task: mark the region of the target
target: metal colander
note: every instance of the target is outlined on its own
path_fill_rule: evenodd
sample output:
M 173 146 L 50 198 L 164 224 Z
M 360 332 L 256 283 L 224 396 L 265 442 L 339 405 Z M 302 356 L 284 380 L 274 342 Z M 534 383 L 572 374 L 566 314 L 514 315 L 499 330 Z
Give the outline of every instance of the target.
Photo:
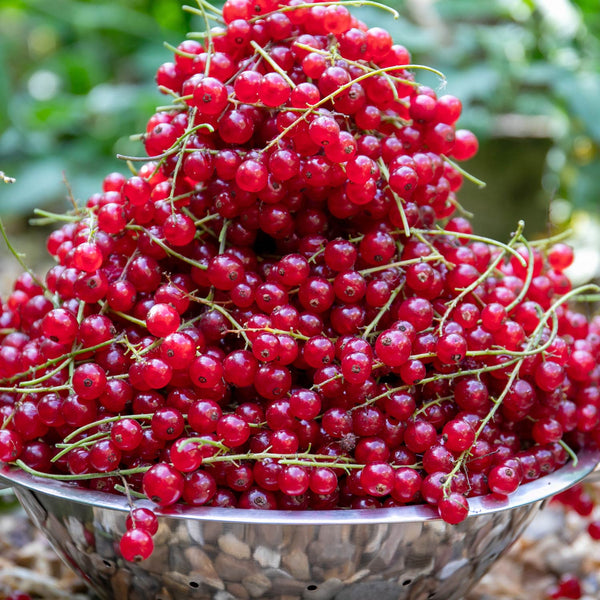
M 140 563 L 128 563 L 119 556 L 118 545 L 129 510 L 125 497 L 94 492 L 65 483 L 41 479 L 5 466 L 0 472 L 0 480 L 11 487 L 35 525 L 45 534 L 61 558 L 77 572 L 100 598 L 107 600 L 226 600 L 260 598 L 320 600 L 343 600 L 460 599 L 520 535 L 547 499 L 580 481 L 594 469 L 600 457 L 598 453 L 583 452 L 576 466 L 571 464 L 542 479 L 523 485 L 506 500 L 489 496 L 470 499 L 470 516 L 457 526 L 443 523 L 432 508 L 423 505 L 371 510 L 307 511 L 263 511 L 206 507 L 194 508 L 181 505 L 157 512 L 159 523 L 153 556 Z

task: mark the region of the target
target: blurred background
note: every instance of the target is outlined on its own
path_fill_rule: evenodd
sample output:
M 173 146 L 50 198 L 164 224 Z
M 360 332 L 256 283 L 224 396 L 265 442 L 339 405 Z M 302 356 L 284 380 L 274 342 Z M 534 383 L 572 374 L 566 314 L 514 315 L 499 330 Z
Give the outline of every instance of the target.
M 383 25 L 412 52 L 413 62 L 430 65 L 444 72 L 448 81 L 443 89 L 438 80 L 418 75 L 419 80 L 440 92 L 456 94 L 463 102 L 463 116 L 459 124 L 476 132 L 480 141 L 479 155 L 465 166 L 488 184 L 482 191 L 466 181 L 458 198 L 474 215 L 477 232 L 506 240 L 519 218 L 526 220 L 526 232 L 531 238 L 573 228 L 572 243 L 580 245 L 578 278 L 586 279 L 600 273 L 600 225 L 600 12 L 597 0 L 394 0 L 391 4 L 402 14 L 398 20 L 376 8 L 362 8 L 359 15 L 369 24 Z M 130 140 L 130 135 L 142 131 L 155 106 L 165 102 L 154 86 L 155 69 L 172 56 L 162 43 L 178 44 L 189 30 L 202 30 L 202 25 L 181 9 L 182 0 L 2 0 L 0 8 L 0 170 L 17 179 L 13 185 L 0 185 L 0 213 L 12 235 L 25 231 L 34 206 L 63 211 L 68 206 L 66 179 L 79 200 L 99 190 L 104 175 L 115 170 L 126 172 L 126 165 L 115 158 L 116 153 L 141 154 L 141 144 Z M 39 250 L 45 231 L 39 231 L 30 253 Z

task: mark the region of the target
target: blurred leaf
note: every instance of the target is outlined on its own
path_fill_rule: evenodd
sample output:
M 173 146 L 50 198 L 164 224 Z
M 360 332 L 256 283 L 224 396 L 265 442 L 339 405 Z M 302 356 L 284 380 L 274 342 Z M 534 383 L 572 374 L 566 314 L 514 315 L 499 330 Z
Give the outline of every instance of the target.
M 85 99 L 81 97 L 64 95 L 55 100 L 44 102 L 32 103 L 28 98 L 22 98 L 20 103 L 18 95 L 14 100 L 18 106 L 13 105 L 13 114 L 17 115 L 18 123 L 30 130 L 38 131 L 60 131 L 64 134 L 70 131 L 76 132 L 85 115 L 83 109 Z
M 13 512 L 21 506 L 13 491 L 12 488 L 0 487 L 0 512 Z
M 507 16 L 507 10 L 503 3 L 492 0 L 485 2 L 475 2 L 471 0 L 439 0 L 436 4 L 436 8 L 443 20 L 458 21 L 470 21 L 493 20 Z
M 50 2 L 43 0 L 28 0 L 32 8 L 60 20 L 68 20 L 74 27 L 96 31 L 104 29 L 124 33 L 134 37 L 144 37 L 148 39 L 159 29 L 159 23 L 145 12 L 132 9 L 120 2 L 99 2 L 87 3 L 74 0 L 54 0 Z
M 7 69 L 4 67 L 7 61 L 6 50 L 0 43 L 0 106 L 6 107 L 8 104 L 12 87 Z M 5 111 L 0 110 L 0 130 L 6 126 L 8 122 L 8 116 Z
M 521 75 L 521 79 L 527 82 L 528 86 L 534 86 L 553 89 L 562 79 L 569 76 L 569 72 L 564 66 L 542 61 L 527 64 L 524 68 Z
M 600 197 L 600 159 L 597 159 L 577 170 L 577 174 L 572 184 L 572 194 L 577 197 L 582 205 L 586 205 L 597 208 Z
M 600 73 L 583 72 L 560 78 L 555 83 L 555 87 L 559 95 L 567 104 L 572 114 L 582 120 L 585 127 L 596 142 L 600 143 Z M 597 177 L 600 175 L 597 171 Z
M 465 69 L 446 71 L 448 81 L 447 92 L 459 97 L 463 103 L 467 104 L 472 102 L 489 100 L 496 93 L 501 82 L 499 74 L 480 64 L 478 64 Z
M 93 169 L 89 171 L 84 170 L 81 164 L 65 161 L 64 157 L 47 157 L 49 158 L 34 161 L 11 173 L 17 179 L 13 185 L 0 187 L 0 214 L 30 214 L 34 208 L 44 205 L 59 205 L 61 210 L 68 206 L 67 197 L 67 190 L 63 178 L 63 174 L 67 179 L 77 199 L 83 202 L 100 188 L 100 183 L 96 169 L 103 173 L 114 171 L 120 166 L 116 160 L 112 163 L 103 161 L 93 164 Z

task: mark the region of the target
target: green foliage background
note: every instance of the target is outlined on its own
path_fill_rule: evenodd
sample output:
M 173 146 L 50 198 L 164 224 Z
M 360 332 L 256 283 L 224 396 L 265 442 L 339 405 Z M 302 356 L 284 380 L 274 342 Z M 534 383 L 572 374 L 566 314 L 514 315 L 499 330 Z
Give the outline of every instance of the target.
M 466 183 L 459 199 L 477 215 L 476 222 L 489 235 L 506 235 L 518 218 L 525 218 L 535 233 L 546 230 L 551 200 L 565 198 L 570 206 L 598 213 L 600 190 L 600 13 L 597 0 L 402 0 L 393 2 L 401 15 L 398 21 L 375 7 L 361 9 L 361 17 L 370 24 L 385 25 L 412 53 L 414 62 L 435 66 L 448 76 L 445 88 L 429 76 L 421 79 L 439 91 L 457 94 L 464 103 L 462 126 L 473 129 L 480 137 L 481 153 L 467 168 L 489 183 L 483 192 Z M 172 58 L 162 41 L 177 45 L 190 29 L 202 29 L 174 0 L 3 0 L 0 9 L 0 170 L 18 179 L 16 184 L 0 188 L 0 214 L 27 217 L 35 206 L 62 208 L 66 205 L 65 177 L 80 200 L 97 191 L 106 172 L 127 170 L 114 154 L 140 154 L 142 147 L 128 136 L 142 131 L 155 106 L 165 102 L 153 85 L 156 66 Z

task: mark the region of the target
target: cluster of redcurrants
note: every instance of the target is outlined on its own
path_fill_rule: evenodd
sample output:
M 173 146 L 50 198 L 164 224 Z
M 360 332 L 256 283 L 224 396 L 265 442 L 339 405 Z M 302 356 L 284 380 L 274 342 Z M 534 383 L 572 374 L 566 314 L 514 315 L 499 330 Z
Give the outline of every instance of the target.
M 6 595 L 5 600 L 32 600 L 31 596 L 28 593 L 16 590 L 11 593 L 7 596 Z
M 71 214 L 54 216 L 65 223 L 48 237 L 47 248 L 57 262 L 40 282 L 27 273 L 20 277 L 0 310 L 0 416 L 0 459 L 29 470 L 78 478 L 95 489 L 143 494 L 162 507 L 175 503 L 267 509 L 375 508 L 425 502 L 438 507 L 441 517 L 454 524 L 467 516 L 469 495 L 512 493 L 519 485 L 556 469 L 598 433 L 600 321 L 587 319 L 566 305 L 574 291 L 563 271 L 572 262 L 572 252 L 564 243 L 530 245 L 518 230 L 508 245 L 474 235 L 454 196 L 466 174 L 452 161 L 470 158 L 478 147 L 473 133 L 455 128 L 462 108 L 459 100 L 415 83 L 408 52 L 379 27 L 368 29 L 339 4 L 227 0 L 222 15 L 226 26 L 212 28 L 203 41 L 187 40 L 176 49 L 174 61 L 158 68 L 159 89 L 173 97 L 172 105 L 150 117 L 144 140 L 148 156 L 132 176 L 107 175 L 102 190 Z M 125 558 L 146 557 L 151 551 L 155 521 L 146 513 L 133 513 L 121 546 Z
M 547 592 L 547 598 L 553 600 L 568 599 L 579 600 L 583 594 L 581 582 L 577 576 L 569 573 L 561 576 L 556 583 L 549 588 Z

